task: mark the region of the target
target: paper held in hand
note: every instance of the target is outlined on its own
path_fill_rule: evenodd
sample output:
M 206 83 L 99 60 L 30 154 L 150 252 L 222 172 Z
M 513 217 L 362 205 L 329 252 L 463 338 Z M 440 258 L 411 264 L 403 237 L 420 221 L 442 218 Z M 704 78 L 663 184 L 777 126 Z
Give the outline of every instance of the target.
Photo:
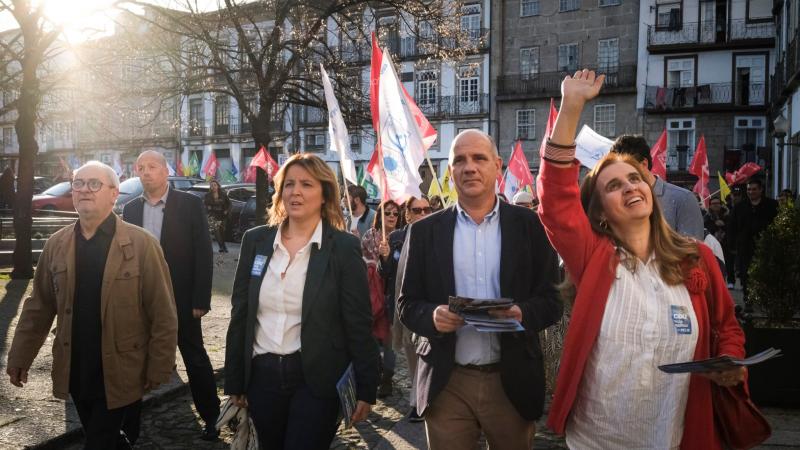
M 704 360 L 662 365 L 657 368 L 667 373 L 696 373 L 722 371 L 742 366 L 749 366 L 761 363 L 770 359 L 781 356 L 781 349 L 770 348 L 757 354 L 744 359 L 740 359 L 729 356 L 722 356 Z
M 342 414 L 345 428 L 349 428 L 352 424 L 351 419 L 357 405 L 356 384 L 353 365 L 351 362 L 337 383 L 336 386 L 339 396 Z
M 505 310 L 510 309 L 513 305 L 513 300 L 508 298 L 488 299 L 477 299 L 465 297 L 453 296 L 449 296 L 449 310 L 462 316 L 467 324 L 474 326 L 477 331 L 482 332 L 509 332 L 524 331 L 524 327 L 516 320 L 512 318 L 500 318 L 490 315 L 488 311 L 497 310 Z

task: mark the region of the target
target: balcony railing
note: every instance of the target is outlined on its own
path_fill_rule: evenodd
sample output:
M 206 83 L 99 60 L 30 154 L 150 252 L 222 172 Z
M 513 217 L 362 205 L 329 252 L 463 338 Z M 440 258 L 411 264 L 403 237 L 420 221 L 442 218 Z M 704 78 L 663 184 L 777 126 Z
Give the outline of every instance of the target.
M 675 88 L 656 86 L 646 86 L 644 108 L 652 112 L 657 111 L 665 111 L 682 110 L 690 108 L 715 110 L 724 109 L 728 107 L 757 107 L 765 105 L 766 96 L 764 83 L 753 83 L 736 85 L 735 83 L 717 83 L 688 87 L 679 87 Z
M 488 29 L 476 29 L 464 30 L 465 36 L 460 39 L 448 38 L 433 36 L 429 37 L 411 36 L 402 37 L 396 36 L 381 39 L 380 44 L 382 48 L 388 48 L 395 58 L 404 59 L 431 56 L 440 48 L 448 49 L 463 48 L 475 51 L 488 50 L 490 43 L 490 34 Z M 371 45 L 370 41 L 358 40 L 354 41 L 346 39 L 338 48 L 340 58 L 346 63 L 366 63 L 370 61 L 371 55 Z
M 532 97 L 539 97 L 560 96 L 560 86 L 562 81 L 569 72 L 563 71 L 557 72 L 546 72 L 534 74 L 518 74 L 498 77 L 498 96 L 516 95 Z M 608 68 L 594 69 L 599 73 L 606 73 L 606 78 L 603 91 L 607 93 L 616 90 L 627 88 L 635 89 L 636 83 L 636 66 L 631 65 Z
M 730 21 L 729 23 L 712 21 L 696 22 L 687 22 L 680 25 L 669 27 L 648 26 L 648 46 L 658 47 L 663 46 L 695 44 L 724 44 L 740 42 L 745 42 L 749 40 L 759 40 L 774 39 L 775 31 L 774 23 L 770 22 L 748 23 L 743 19 Z
M 480 115 L 489 113 L 489 94 L 480 94 L 476 96 L 442 96 L 431 98 L 417 98 L 415 101 L 422 112 L 429 118 L 446 118 L 463 116 Z
M 318 107 L 305 106 L 301 108 L 299 121 L 301 125 L 320 125 L 327 124 L 328 118 L 326 111 Z

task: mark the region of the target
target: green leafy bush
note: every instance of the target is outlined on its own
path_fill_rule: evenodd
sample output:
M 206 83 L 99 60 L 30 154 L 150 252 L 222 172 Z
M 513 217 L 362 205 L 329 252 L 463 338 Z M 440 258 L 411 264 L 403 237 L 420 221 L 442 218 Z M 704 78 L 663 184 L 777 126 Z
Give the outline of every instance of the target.
M 800 309 L 800 210 L 790 203 L 779 209 L 778 215 L 757 241 L 754 257 L 748 271 L 749 277 L 748 294 L 754 305 L 764 311 L 771 322 L 788 322 Z

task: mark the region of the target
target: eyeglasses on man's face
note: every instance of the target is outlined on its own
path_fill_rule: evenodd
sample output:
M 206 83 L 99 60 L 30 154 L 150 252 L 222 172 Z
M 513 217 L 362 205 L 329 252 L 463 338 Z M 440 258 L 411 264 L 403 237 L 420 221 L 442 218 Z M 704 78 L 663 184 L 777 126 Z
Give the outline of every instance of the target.
M 98 192 L 105 184 L 101 180 L 94 178 L 86 180 L 80 179 L 76 179 L 72 181 L 71 186 L 74 191 L 80 191 L 86 186 L 90 192 Z
M 419 215 L 424 213 L 426 215 L 431 213 L 433 208 L 429 207 L 412 207 L 411 210 L 414 214 Z

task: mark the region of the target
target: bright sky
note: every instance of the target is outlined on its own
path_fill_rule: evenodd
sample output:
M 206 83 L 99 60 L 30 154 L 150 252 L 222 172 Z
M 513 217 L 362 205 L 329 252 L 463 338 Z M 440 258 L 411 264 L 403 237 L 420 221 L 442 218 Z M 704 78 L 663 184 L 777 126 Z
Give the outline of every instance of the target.
M 55 23 L 64 27 L 66 36 L 69 41 L 75 42 L 96 36 L 112 33 L 113 28 L 113 17 L 120 11 L 113 6 L 116 0 L 34 0 L 34 3 L 45 4 L 46 16 Z M 146 0 L 150 3 L 177 9 L 184 9 L 187 2 L 191 2 L 194 9 L 205 10 L 216 9 L 218 4 L 222 4 L 224 0 Z M 0 30 L 15 29 L 17 25 L 10 13 L 2 13 L 0 17 Z

